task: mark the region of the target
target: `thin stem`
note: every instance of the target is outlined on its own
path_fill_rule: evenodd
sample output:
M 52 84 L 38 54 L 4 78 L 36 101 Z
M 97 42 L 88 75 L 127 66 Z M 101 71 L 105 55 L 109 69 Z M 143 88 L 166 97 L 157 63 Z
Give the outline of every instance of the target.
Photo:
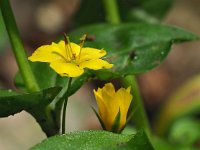
M 106 16 L 107 22 L 111 23 L 116 24 L 120 23 L 120 16 L 118 11 L 118 7 L 116 1 L 117 0 L 103 0 L 104 5 L 106 13 Z
M 145 110 L 143 104 L 139 91 L 138 85 L 134 75 L 130 75 L 123 78 L 122 77 L 122 82 L 126 87 L 131 86 L 131 88 L 133 96 L 133 100 L 131 104 L 131 109 L 129 110 L 135 111 L 135 112 L 132 118 L 135 123 L 137 128 L 140 129 L 145 129 L 148 134 L 152 133 L 151 132 L 149 124 Z M 119 12 L 117 6 L 117 1 L 115 0 L 103 0 L 104 5 L 106 12 L 107 18 L 107 22 L 110 23 L 118 24 L 122 21 L 120 21 L 120 17 Z
M 67 104 L 69 95 L 68 93 L 71 85 L 72 78 L 70 76 L 68 83 L 66 94 L 66 97 L 64 101 L 63 108 L 62 122 L 62 134 L 65 134 L 65 125 L 66 111 Z
M 133 75 L 129 75 L 122 79 L 122 84 L 126 87 L 131 86 L 131 92 L 133 96 L 133 98 L 130 108 L 130 110 L 135 111 L 132 117 L 132 118 L 136 125 L 136 128 L 140 129 L 144 129 L 149 135 L 151 133 L 149 124 L 146 113 L 140 94 L 136 79 L 135 78 Z
M 27 56 L 24 49 L 19 33 L 15 20 L 12 10 L 10 5 L 9 0 L 0 0 L 0 5 L 3 18 L 5 24 L 9 37 L 12 47 L 13 52 L 15 57 L 20 71 L 25 84 L 28 91 L 30 92 L 34 92 L 39 90 L 39 87 L 33 74 L 30 66 L 27 59 Z

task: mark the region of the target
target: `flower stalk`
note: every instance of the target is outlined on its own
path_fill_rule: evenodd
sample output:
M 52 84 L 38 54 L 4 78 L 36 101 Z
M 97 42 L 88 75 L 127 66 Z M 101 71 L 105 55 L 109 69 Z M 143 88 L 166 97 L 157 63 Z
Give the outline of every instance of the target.
M 116 0 L 103 0 L 104 5 L 106 13 L 106 16 L 107 22 L 115 24 L 117 24 L 121 22 L 120 19 L 120 15 L 118 10 L 118 6 L 116 2 Z
M 142 100 L 140 94 L 136 79 L 135 78 L 133 75 L 129 75 L 122 79 L 122 84 L 126 87 L 131 86 L 131 92 L 134 98 L 134 99 L 131 104 L 130 109 L 131 111 L 135 111 L 134 112 L 132 116 L 132 117 L 131 121 L 132 120 L 135 122 L 136 128 L 145 130 L 149 135 L 151 132 L 149 124 L 147 117 Z
M 64 100 L 63 106 L 62 121 L 62 134 L 65 134 L 65 128 L 66 124 L 65 126 L 66 118 L 66 110 L 68 101 L 69 93 L 69 92 L 71 85 L 72 78 L 70 77 L 68 82 L 66 94 L 65 93 L 66 97 Z
M 0 5 L 3 18 L 5 24 L 9 37 L 12 47 L 13 52 L 16 59 L 16 61 L 25 84 L 28 91 L 31 92 L 39 91 L 39 87 L 37 83 L 35 78 L 28 61 L 27 58 L 27 56 L 24 49 L 19 33 L 15 20 L 12 10 L 10 5 L 9 0 L 0 0 Z

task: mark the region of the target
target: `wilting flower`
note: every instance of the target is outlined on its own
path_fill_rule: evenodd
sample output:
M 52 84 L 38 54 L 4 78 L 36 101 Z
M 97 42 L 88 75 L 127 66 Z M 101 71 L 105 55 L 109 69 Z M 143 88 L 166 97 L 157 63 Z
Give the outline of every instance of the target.
M 128 110 L 132 99 L 132 95 L 130 93 L 130 89 L 132 88 L 128 87 L 127 89 L 123 88 L 121 88 L 117 91 L 115 93 L 115 89 L 112 83 L 107 83 L 102 89 L 100 88 L 99 87 L 97 91 L 94 90 L 94 94 L 97 102 L 98 108 L 98 113 L 95 111 L 96 114 L 103 128 L 103 129 L 114 132 L 120 133 L 124 128 L 126 124 L 126 119 Z
M 83 45 L 86 38 L 86 35 L 82 35 L 84 36 L 80 38 L 80 45 L 78 45 L 69 41 L 69 37 L 65 36 L 65 41 L 62 40 L 58 43 L 54 43 L 54 42 L 50 45 L 45 45 L 38 48 L 28 59 L 31 61 L 36 62 L 34 61 L 42 62 L 46 62 L 50 63 L 50 67 L 62 76 L 75 77 L 79 76 L 84 73 L 84 68 L 90 68 L 88 69 L 98 70 L 104 68 L 110 68 L 114 65 L 108 63 L 107 61 L 100 59 L 102 57 L 106 55 L 106 51 L 101 49 L 101 50 L 93 48 L 87 47 L 83 48 Z

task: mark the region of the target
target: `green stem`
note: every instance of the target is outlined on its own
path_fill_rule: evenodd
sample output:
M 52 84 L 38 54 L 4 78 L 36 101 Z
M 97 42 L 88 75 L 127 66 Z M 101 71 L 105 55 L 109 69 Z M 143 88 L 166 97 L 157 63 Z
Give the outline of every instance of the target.
M 28 91 L 30 92 L 34 92 L 39 90 L 39 86 L 38 86 L 35 78 L 32 72 L 31 68 L 27 59 L 27 56 L 24 49 L 19 33 L 15 20 L 12 10 L 10 5 L 9 0 L 0 0 L 0 5 L 4 22 L 11 42 L 12 48 L 14 54 L 20 71 L 25 84 Z
M 71 84 L 72 79 L 70 76 L 68 83 L 66 94 L 66 97 L 64 101 L 63 108 L 62 122 L 62 134 L 65 134 L 65 125 L 66 113 L 66 109 L 69 95 L 69 93 L 68 95 Z
M 151 133 L 149 124 L 145 110 L 143 104 L 140 94 L 136 79 L 135 78 L 133 75 L 129 75 L 122 79 L 122 82 L 125 87 L 131 86 L 131 92 L 133 96 L 133 100 L 130 107 L 130 110 L 135 111 L 132 117 L 132 118 L 136 125 L 136 128 L 140 129 L 144 129 L 149 135 Z
M 118 7 L 116 1 L 117 0 L 103 0 L 104 5 L 106 13 L 106 16 L 107 22 L 111 23 L 116 24 L 120 23 L 120 16 L 118 11 Z
M 128 76 L 122 79 L 122 82 L 126 87 L 131 86 L 131 88 L 133 96 L 133 100 L 131 104 L 131 109 L 129 110 L 135 111 L 135 112 L 132 118 L 135 123 L 137 128 L 146 130 L 146 131 L 149 135 L 151 132 L 149 124 L 145 110 L 143 104 L 139 91 L 139 90 L 135 76 L 131 75 Z M 103 0 L 105 9 L 106 11 L 107 18 L 107 22 L 110 23 L 118 24 L 122 21 L 120 21 L 120 16 L 117 7 L 117 1 L 115 0 Z

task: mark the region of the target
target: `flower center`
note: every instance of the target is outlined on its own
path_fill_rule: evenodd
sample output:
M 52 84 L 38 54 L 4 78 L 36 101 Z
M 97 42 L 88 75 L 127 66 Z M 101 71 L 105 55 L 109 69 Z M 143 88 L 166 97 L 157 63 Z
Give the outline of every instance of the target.
M 80 48 L 79 53 L 76 57 L 76 54 L 73 50 L 70 43 L 69 37 L 64 33 L 65 44 L 65 48 L 67 57 L 67 59 L 64 59 L 68 62 L 78 64 L 81 56 L 81 53 L 83 45 L 86 39 L 86 36 L 88 35 L 84 34 L 80 39 L 80 45 L 79 43 Z
M 70 42 L 69 37 L 64 33 L 65 47 L 67 57 L 66 61 L 67 59 L 67 62 L 76 63 L 76 54 L 74 53 L 73 52 Z

